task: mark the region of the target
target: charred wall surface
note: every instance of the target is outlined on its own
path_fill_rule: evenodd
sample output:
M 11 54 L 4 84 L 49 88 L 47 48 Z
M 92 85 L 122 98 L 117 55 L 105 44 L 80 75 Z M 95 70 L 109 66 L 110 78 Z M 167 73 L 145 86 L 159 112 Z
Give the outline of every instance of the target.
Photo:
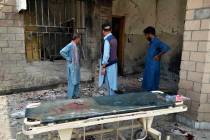
M 136 1 L 138 0 L 115 0 L 113 3 L 113 15 L 124 16 L 125 18 L 125 50 L 125 57 L 124 55 L 125 63 L 124 71 L 128 74 L 131 73 L 139 73 L 143 71 L 144 63 L 144 59 L 146 52 L 147 47 L 147 43 L 142 32 L 145 27 L 150 26 L 154 26 L 157 31 L 158 37 L 165 42 L 171 47 L 171 51 L 166 55 L 164 57 L 162 61 L 162 72 L 167 75 L 164 77 L 170 77 L 176 79 L 178 78 L 177 74 L 179 73 L 179 69 L 181 60 L 181 54 L 183 39 L 182 41 L 183 36 L 185 15 L 186 4 L 187 0 L 172 0 L 174 1 L 166 0 L 148 0 L 146 1 L 142 0 Z
M 15 1 L 11 0 L 1 0 L 0 19 L 0 67 L 1 65 L 0 74 L 0 93 L 6 94 L 16 92 L 21 90 L 30 89 L 66 83 L 66 69 L 65 62 L 59 54 L 59 50 L 65 46 L 71 40 L 71 36 L 75 33 L 80 33 L 82 36 L 82 42 L 80 46 L 81 66 L 81 81 L 89 81 L 93 79 L 98 61 L 99 52 L 101 37 L 101 24 L 105 21 L 110 20 L 111 14 L 112 1 L 98 0 L 63 0 L 59 1 L 51 0 L 27 0 L 27 10 L 19 12 L 16 9 L 17 5 Z

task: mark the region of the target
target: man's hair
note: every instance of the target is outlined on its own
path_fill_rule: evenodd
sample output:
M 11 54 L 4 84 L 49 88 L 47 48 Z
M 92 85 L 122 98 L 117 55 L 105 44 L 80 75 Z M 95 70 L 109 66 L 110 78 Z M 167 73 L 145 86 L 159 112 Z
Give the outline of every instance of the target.
M 81 38 L 80 34 L 74 34 L 72 38 L 72 40 L 77 40 L 75 39 Z
M 110 23 L 104 23 L 102 26 L 102 30 L 107 32 L 112 30 L 112 27 Z
M 143 34 L 149 34 L 156 35 L 156 32 L 154 27 L 150 26 L 146 28 L 145 28 L 143 32 L 145 33 Z

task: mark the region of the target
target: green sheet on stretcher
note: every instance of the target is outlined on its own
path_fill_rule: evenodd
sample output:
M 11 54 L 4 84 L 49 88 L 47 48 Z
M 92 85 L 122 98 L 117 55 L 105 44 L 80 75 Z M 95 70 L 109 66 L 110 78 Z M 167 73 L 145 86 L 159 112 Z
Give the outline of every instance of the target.
M 114 96 L 105 96 L 89 98 L 83 98 L 75 100 L 68 99 L 64 100 L 50 101 L 41 103 L 40 106 L 33 108 L 27 108 L 26 111 L 25 117 L 30 121 L 39 121 L 44 124 L 47 123 L 59 123 L 69 121 L 79 120 L 102 116 L 118 114 L 135 112 L 153 110 L 165 108 L 167 108 L 174 105 L 176 103 L 172 102 L 167 102 L 164 97 L 164 95 L 155 94 L 150 92 L 140 92 L 138 93 L 130 93 Z

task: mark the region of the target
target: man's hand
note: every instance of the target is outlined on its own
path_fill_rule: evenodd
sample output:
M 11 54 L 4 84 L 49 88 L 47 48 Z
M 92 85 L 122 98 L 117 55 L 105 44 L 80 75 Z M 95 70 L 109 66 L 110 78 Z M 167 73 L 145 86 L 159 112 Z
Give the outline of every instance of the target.
M 160 55 L 156 55 L 154 58 L 155 61 L 160 61 L 161 57 Z
M 106 73 L 106 68 L 102 68 L 101 73 L 101 75 L 105 75 Z

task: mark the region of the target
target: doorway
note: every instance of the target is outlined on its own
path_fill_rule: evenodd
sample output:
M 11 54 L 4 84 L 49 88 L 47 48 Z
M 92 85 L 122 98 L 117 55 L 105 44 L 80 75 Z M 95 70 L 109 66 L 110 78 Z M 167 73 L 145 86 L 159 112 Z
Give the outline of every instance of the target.
M 125 27 L 124 29 L 125 25 L 125 17 L 123 17 L 113 16 L 112 19 L 112 32 L 114 36 L 115 36 L 118 41 L 118 47 L 117 51 L 118 61 L 118 67 L 119 75 L 123 75 L 124 71 L 124 49 L 125 41 L 124 36 L 125 32 L 124 34 L 125 30 L 124 32 Z

